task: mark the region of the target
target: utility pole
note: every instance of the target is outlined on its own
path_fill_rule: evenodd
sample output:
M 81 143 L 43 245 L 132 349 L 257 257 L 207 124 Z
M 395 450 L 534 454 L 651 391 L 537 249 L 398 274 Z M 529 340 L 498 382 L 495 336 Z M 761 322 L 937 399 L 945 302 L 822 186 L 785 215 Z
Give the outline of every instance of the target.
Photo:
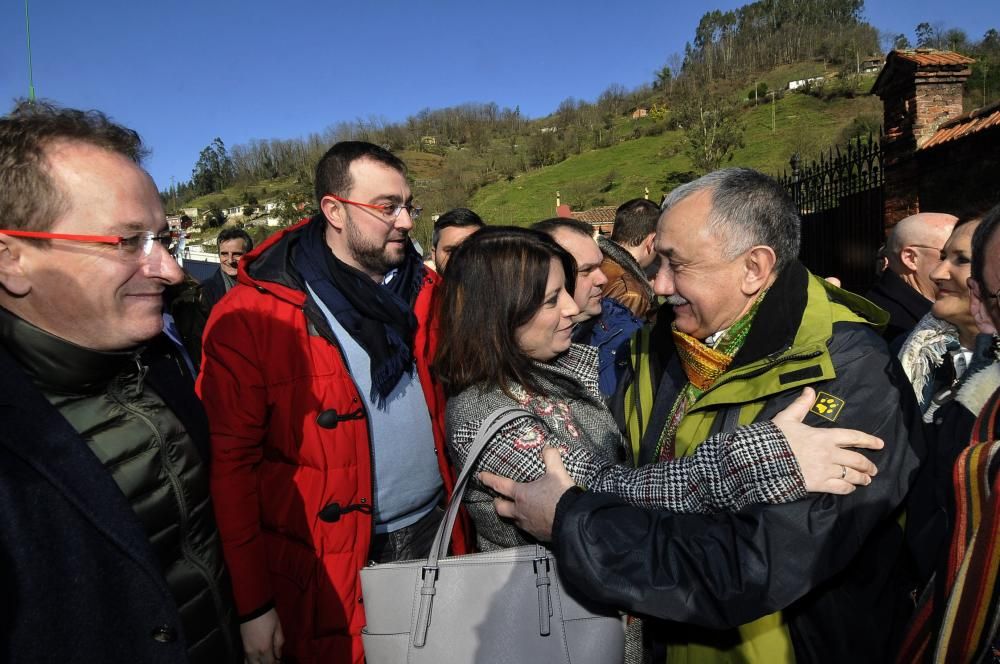
M 35 101 L 36 97 L 33 82 L 33 74 L 31 53 L 30 40 L 30 25 L 28 0 L 25 0 L 26 33 L 27 39 L 28 70 L 29 80 L 29 101 Z
M 983 106 L 985 107 L 987 103 L 987 86 L 989 67 L 989 63 L 983 63 Z
M 776 95 L 776 91 L 769 91 L 767 94 L 771 96 L 772 118 L 772 133 L 776 132 L 775 131 L 776 125 L 776 115 L 775 111 Z

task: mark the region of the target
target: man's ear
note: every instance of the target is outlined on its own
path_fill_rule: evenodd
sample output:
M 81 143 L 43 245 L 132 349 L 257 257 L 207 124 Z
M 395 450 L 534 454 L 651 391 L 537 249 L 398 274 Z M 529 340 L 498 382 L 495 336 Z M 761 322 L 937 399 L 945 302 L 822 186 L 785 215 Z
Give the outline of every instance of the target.
M 320 201 L 320 209 L 330 225 L 337 230 L 344 230 L 344 221 L 343 214 L 344 206 L 337 200 L 329 196 L 324 196 Z
M 31 289 L 30 282 L 23 268 L 22 262 L 21 244 L 0 233 L 0 285 L 13 296 L 20 297 L 28 294 Z
M 988 304 L 982 296 L 980 287 L 977 281 L 969 276 L 967 283 L 970 293 L 970 310 L 978 328 L 981 333 L 996 334 L 997 330 L 993 322 L 988 313 Z
M 770 246 L 759 245 L 750 249 L 744 257 L 744 270 L 741 289 L 744 295 L 750 296 L 755 295 L 763 288 L 768 286 L 776 264 L 776 256 L 774 251 Z
M 652 255 L 654 252 L 655 232 L 648 235 L 643 242 L 643 247 L 647 255 Z
M 917 271 L 918 251 L 913 247 L 907 246 L 902 249 L 900 253 L 900 261 L 906 268 L 912 272 Z

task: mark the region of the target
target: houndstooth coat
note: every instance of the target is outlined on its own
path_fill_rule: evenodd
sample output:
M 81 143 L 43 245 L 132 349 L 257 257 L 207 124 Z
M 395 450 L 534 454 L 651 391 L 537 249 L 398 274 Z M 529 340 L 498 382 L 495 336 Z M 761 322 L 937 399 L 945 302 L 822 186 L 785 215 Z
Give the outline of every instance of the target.
M 597 351 L 589 346 L 575 344 L 551 363 L 535 365 L 545 395 L 532 395 L 515 385 L 510 396 L 497 387 L 472 386 L 449 400 L 447 407 L 447 432 L 449 452 L 457 468 L 465 464 L 468 448 L 484 419 L 501 407 L 519 406 L 535 414 L 538 419 L 526 416 L 509 423 L 490 441 L 476 465 L 476 473 L 484 470 L 522 482 L 535 480 L 545 472 L 540 453 L 545 446 L 559 447 L 566 470 L 580 486 L 590 490 L 615 494 L 636 505 L 689 513 L 739 510 L 750 504 L 790 502 L 806 495 L 803 475 L 783 435 L 770 420 L 706 439 L 694 456 L 634 468 L 629 449 L 598 392 Z M 471 482 L 463 499 L 476 526 L 479 548 L 484 551 L 516 546 L 529 542 L 526 535 L 496 515 L 492 502 L 494 495 L 476 479 Z

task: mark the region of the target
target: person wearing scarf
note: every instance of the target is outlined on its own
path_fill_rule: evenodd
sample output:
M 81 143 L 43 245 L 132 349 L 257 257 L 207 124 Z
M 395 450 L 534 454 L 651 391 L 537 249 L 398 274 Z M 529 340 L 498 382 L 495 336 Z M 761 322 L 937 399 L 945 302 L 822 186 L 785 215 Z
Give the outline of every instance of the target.
M 910 386 L 879 335 L 889 316 L 866 300 L 812 275 L 797 259 L 801 223 L 794 204 L 777 181 L 749 169 L 729 167 L 673 190 L 664 203 L 653 246 L 662 261 L 653 288 L 664 300 L 645 354 L 631 355 L 634 375 L 656 387 L 651 402 L 645 399 L 638 458 L 641 465 L 692 454 L 711 436 L 774 416 L 809 385 L 818 395 L 803 423 L 815 427 L 848 427 L 883 438 L 885 449 L 867 455 L 879 468 L 872 484 L 840 497 L 814 495 L 789 504 L 755 506 L 699 524 L 662 510 L 644 510 L 597 492 L 559 491 L 558 469 L 534 483 L 507 488 L 512 501 L 498 504 L 500 515 L 540 526 L 533 534 L 550 532 L 567 583 L 591 590 L 591 597 L 632 612 L 670 620 L 657 637 L 666 644 L 668 661 L 690 663 L 884 662 L 891 657 L 908 614 L 912 584 L 899 563 L 904 552 L 897 517 L 921 458 L 920 421 Z M 628 374 L 611 401 L 612 413 L 628 417 Z
M 919 597 L 910 626 L 896 659 L 898 663 L 925 662 L 1000 662 L 1000 492 L 1000 355 L 996 333 L 1000 325 L 1000 306 L 996 295 L 1000 286 L 1000 204 L 986 212 L 971 238 L 970 310 L 982 333 L 977 340 L 977 355 L 985 355 L 989 361 L 983 366 L 969 368 L 954 399 L 942 407 L 935 418 L 936 438 L 916 493 L 926 511 L 920 515 L 923 539 L 913 538 L 916 558 L 921 553 L 930 560 L 920 571 L 933 574 Z
M 274 235 L 241 260 L 236 284 L 213 310 L 206 329 L 198 389 L 208 411 L 212 437 L 211 492 L 234 591 L 247 658 L 251 661 L 285 660 L 363 663 L 361 631 L 366 622 L 357 570 L 368 563 L 426 556 L 454 478 L 444 441 L 444 394 L 429 368 L 437 348 L 437 302 L 440 277 L 423 267 L 408 235 L 420 210 L 412 204 L 404 163 L 383 148 L 369 143 L 350 141 L 335 144 L 317 164 L 316 191 L 320 213 Z M 455 553 L 466 553 L 471 538 L 460 523 L 451 542 Z
M 386 401 L 404 374 L 412 376 L 414 367 L 413 342 L 418 322 L 411 306 L 424 280 L 426 269 L 412 244 L 408 244 L 403 264 L 386 275 L 381 284 L 377 283 L 368 275 L 338 259 L 328 248 L 324 239 L 325 224 L 314 223 L 309 226 L 293 260 L 310 291 L 319 301 L 325 310 L 363 350 L 369 361 L 369 374 L 371 378 L 370 400 L 382 411 L 386 411 Z

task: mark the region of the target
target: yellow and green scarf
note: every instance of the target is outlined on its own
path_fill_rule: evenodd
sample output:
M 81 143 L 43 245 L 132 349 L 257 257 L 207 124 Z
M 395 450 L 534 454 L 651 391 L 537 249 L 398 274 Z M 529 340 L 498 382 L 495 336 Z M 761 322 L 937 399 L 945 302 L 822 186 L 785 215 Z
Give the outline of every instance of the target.
M 681 390 L 671 409 L 667 422 L 658 441 L 654 458 L 660 461 L 674 458 L 676 434 L 681 421 L 689 409 L 726 371 L 748 336 L 753 320 L 766 293 L 766 289 L 760 292 L 749 310 L 726 330 L 712 347 L 672 327 L 672 333 L 677 354 L 688 381 Z

